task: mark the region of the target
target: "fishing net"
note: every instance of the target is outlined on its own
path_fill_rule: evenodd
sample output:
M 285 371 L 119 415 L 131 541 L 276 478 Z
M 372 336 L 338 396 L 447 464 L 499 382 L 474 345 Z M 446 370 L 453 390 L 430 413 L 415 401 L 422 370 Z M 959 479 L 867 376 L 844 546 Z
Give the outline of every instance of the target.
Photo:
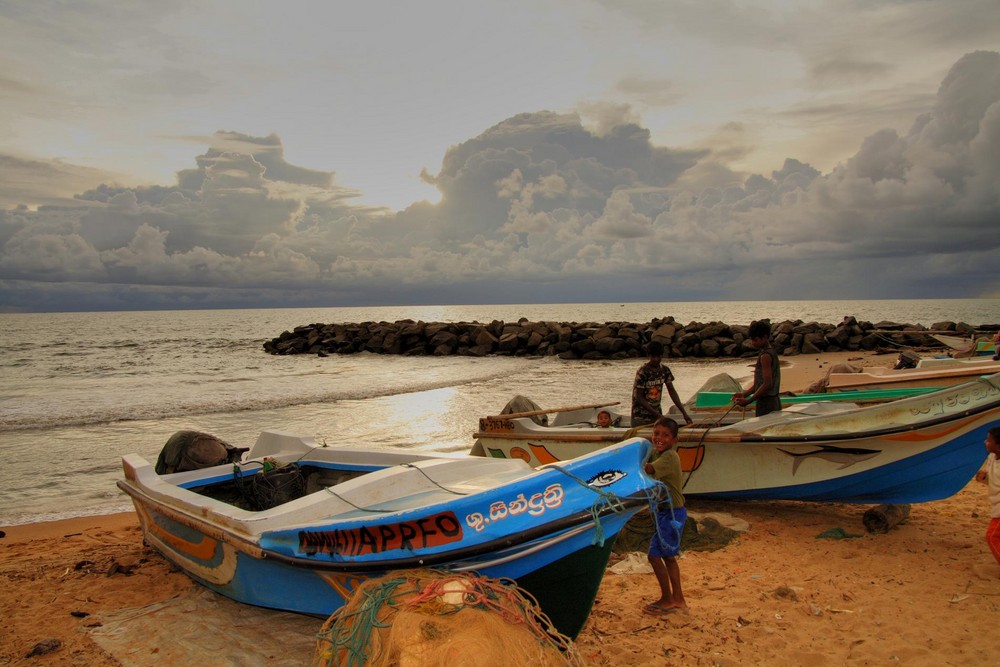
M 628 520 L 619 533 L 613 547 L 613 553 L 620 554 L 627 554 L 631 552 L 644 552 L 648 549 L 651 538 L 656 528 L 654 516 L 650 511 L 644 509 Z
M 457 574 L 427 569 L 398 571 L 384 577 L 367 581 L 358 588 L 349 602 L 326 621 L 319 634 L 314 659 L 314 667 L 450 667 L 457 664 L 475 664 L 485 667 L 520 667 L 527 664 L 559 666 L 584 664 L 569 638 L 557 632 L 531 595 L 509 580 L 490 579 L 473 574 Z
M 713 551 L 723 548 L 739 535 L 739 531 L 721 523 L 717 518 L 706 516 L 697 519 L 690 513 L 683 527 L 681 543 L 683 551 Z M 652 513 L 644 509 L 631 518 L 620 531 L 613 548 L 613 553 L 620 555 L 627 555 L 633 552 L 647 553 L 652 535 L 656 530 L 656 524 Z
M 260 511 L 272 508 L 301 497 L 305 495 L 307 486 L 305 476 L 299 467 L 295 465 L 286 465 L 274 468 L 266 468 L 246 479 L 237 476 L 237 485 L 240 490 L 242 500 L 251 511 Z

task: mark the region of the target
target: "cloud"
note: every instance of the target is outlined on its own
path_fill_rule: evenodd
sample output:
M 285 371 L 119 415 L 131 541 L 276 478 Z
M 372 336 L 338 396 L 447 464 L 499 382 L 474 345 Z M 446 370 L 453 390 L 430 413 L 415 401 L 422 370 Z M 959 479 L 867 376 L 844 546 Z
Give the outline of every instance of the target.
M 869 60 L 862 60 L 849 56 L 837 56 L 822 60 L 817 60 L 809 64 L 810 75 L 808 78 L 816 88 L 821 88 L 848 83 L 881 79 L 891 72 L 892 67 L 886 63 Z
M 209 137 L 192 139 L 207 141 L 210 145 L 210 150 L 198 158 L 199 169 L 182 171 L 178 176 L 180 181 L 193 188 L 200 186 L 207 169 L 226 155 L 242 155 L 251 156 L 266 172 L 269 181 L 329 188 L 333 185 L 334 173 L 306 169 L 289 164 L 284 158 L 284 153 L 280 138 L 274 134 L 264 137 L 255 137 L 232 131 L 220 131 Z
M 176 184 L 130 188 L 105 184 L 82 191 L 70 205 L 0 210 L 0 308 L 55 307 L 61 300 L 54 285 L 65 285 L 76 307 L 134 307 L 148 293 L 147 307 L 158 307 L 176 296 L 175 306 L 371 304 L 440 301 L 535 301 L 576 299 L 597 301 L 768 298 L 874 298 L 989 295 L 999 286 L 989 270 L 1000 239 L 994 230 L 1000 209 L 1000 53 L 975 51 L 959 59 L 943 79 L 934 100 L 904 134 L 888 127 L 868 135 L 846 160 L 825 174 L 792 156 L 770 174 L 741 174 L 727 166 L 747 149 L 749 137 L 739 124 L 723 128 L 718 150 L 658 147 L 627 106 L 603 107 L 589 127 L 578 113 L 519 113 L 448 149 L 439 172 L 424 177 L 441 191 L 440 203 L 420 202 L 396 213 L 355 203 L 357 192 L 336 185 L 334 174 L 287 164 L 279 136 L 258 137 L 230 131 L 216 133 L 192 168 L 178 172 Z
M 0 189 L 0 207 L 11 208 L 21 205 L 34 208 L 40 205 L 64 205 L 72 203 L 73 195 L 87 189 L 93 188 L 110 179 L 114 180 L 115 176 L 101 170 L 70 164 L 60 160 L 49 160 L 35 159 L 0 153 L 0 181 L 3 185 Z

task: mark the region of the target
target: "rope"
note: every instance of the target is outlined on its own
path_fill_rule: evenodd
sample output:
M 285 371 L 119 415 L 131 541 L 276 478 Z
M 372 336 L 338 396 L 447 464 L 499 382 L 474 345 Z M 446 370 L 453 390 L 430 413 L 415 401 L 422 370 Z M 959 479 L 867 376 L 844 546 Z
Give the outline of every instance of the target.
M 712 424 L 709 425 L 702 433 L 697 446 L 700 447 L 704 446 L 704 442 L 710 430 L 721 425 L 730 412 L 738 406 L 733 402 L 728 409 Z M 692 466 L 691 470 L 689 470 L 685 479 L 682 485 L 682 489 L 686 487 L 696 467 Z M 745 414 L 746 411 L 746 406 L 742 406 Z
M 515 581 L 508 579 L 496 579 L 500 586 L 490 584 L 485 579 L 474 576 L 451 576 L 431 581 L 422 591 L 406 602 L 407 606 L 416 607 L 428 602 L 436 603 L 446 595 L 460 592 L 463 600 L 460 604 L 445 603 L 441 613 L 456 613 L 463 605 L 497 613 L 505 621 L 511 624 L 527 624 L 527 619 L 524 614 L 514 613 L 513 609 L 522 607 L 519 597 L 531 595 L 526 591 L 522 591 L 520 596 L 510 586 L 516 586 Z M 447 589 L 446 585 L 456 581 L 462 590 Z M 537 629 L 545 631 L 539 625 Z M 509 603 L 504 606 L 503 601 Z
M 569 477 L 585 488 L 597 494 L 599 498 L 590 508 L 591 516 L 595 526 L 595 532 L 593 544 L 599 547 L 603 547 L 606 539 L 603 526 L 600 520 L 600 515 L 605 508 L 619 514 L 626 510 L 624 501 L 612 492 L 593 487 L 585 481 L 556 464 L 549 464 L 549 467 L 558 471 Z
M 891 339 L 880 334 L 877 333 L 872 335 L 876 336 L 875 337 L 893 346 L 902 348 L 905 347 L 909 347 L 907 344 L 899 343 Z
M 336 619 L 328 636 L 322 632 L 317 635 L 318 639 L 329 641 L 333 646 L 327 662 L 328 667 L 332 667 L 335 660 L 339 661 L 342 650 L 347 653 L 347 667 L 363 667 L 369 662 L 366 649 L 369 645 L 373 631 L 377 628 L 390 627 L 391 623 L 379 622 L 378 612 L 386 605 L 394 606 L 393 599 L 399 586 L 407 582 L 406 578 L 396 578 L 382 582 L 379 586 L 364 590 L 361 603 L 355 611 L 344 613 L 342 608 L 332 616 L 331 620 Z
M 360 511 L 380 514 L 385 513 L 390 513 L 398 510 L 395 510 L 390 508 L 384 509 L 376 509 L 360 506 L 356 504 L 339 494 L 330 487 L 324 487 L 324 491 L 354 508 Z
M 324 487 L 324 490 L 345 503 L 360 511 L 375 513 L 390 513 L 398 510 L 389 508 L 385 509 L 376 509 L 360 506 L 356 504 L 334 491 L 329 487 Z M 423 470 L 416 465 L 407 463 L 399 466 L 419 471 L 423 477 L 442 490 L 455 495 L 462 496 L 468 495 L 468 493 L 456 491 L 448 488 L 442 485 L 432 478 Z
M 408 464 L 400 464 L 404 467 L 410 468 L 418 471 L 429 481 L 436 486 L 449 493 L 456 495 L 463 496 L 469 494 L 450 489 L 437 482 L 432 478 L 422 469 L 413 464 L 406 463 Z
M 651 490 L 647 492 L 647 499 L 649 503 L 650 512 L 652 516 L 654 531 L 661 542 L 665 542 L 665 538 L 660 531 L 660 523 L 657 518 L 660 509 L 665 502 L 669 508 L 671 519 L 671 525 L 677 530 L 679 535 L 683 533 L 683 525 L 677 521 L 672 501 L 672 497 L 667 486 L 661 480 L 656 480 L 656 484 Z

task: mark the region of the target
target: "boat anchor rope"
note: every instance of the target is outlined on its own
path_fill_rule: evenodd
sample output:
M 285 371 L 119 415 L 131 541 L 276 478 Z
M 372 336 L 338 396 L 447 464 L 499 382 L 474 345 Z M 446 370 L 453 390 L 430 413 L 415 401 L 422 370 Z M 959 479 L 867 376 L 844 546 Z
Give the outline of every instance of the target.
M 603 547 L 606 538 L 600 516 L 606 509 L 616 513 L 622 513 L 627 509 L 625 504 L 617 494 L 596 487 L 590 484 L 556 464 L 550 464 L 546 467 L 559 471 L 582 486 L 598 494 L 599 498 L 591 507 L 590 511 L 595 527 L 595 532 L 593 544 L 599 547 Z M 656 486 L 645 490 L 650 509 L 655 512 L 656 497 L 661 494 L 660 487 L 666 492 L 666 487 L 663 483 L 656 480 Z M 669 499 L 669 491 L 666 495 Z

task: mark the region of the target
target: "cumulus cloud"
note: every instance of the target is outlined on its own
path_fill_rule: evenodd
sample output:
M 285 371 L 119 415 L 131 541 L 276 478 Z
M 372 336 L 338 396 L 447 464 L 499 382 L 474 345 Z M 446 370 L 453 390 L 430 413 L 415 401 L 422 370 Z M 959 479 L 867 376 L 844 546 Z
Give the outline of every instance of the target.
M 354 204 L 356 193 L 336 185 L 335 175 L 287 164 L 278 136 L 256 137 L 229 131 L 217 133 L 192 168 L 178 173 L 176 184 L 137 188 L 103 185 L 80 192 L 71 206 L 11 207 L 0 212 L 0 307 L 26 307 L 32 296 L 50 309 L 59 298 L 51 286 L 63 284 L 78 305 L 132 307 L 147 293 L 150 308 L 177 298 L 175 306 L 347 304 L 445 300 L 484 301 L 592 300 L 982 296 L 997 292 L 998 280 L 987 270 L 1000 239 L 995 230 L 1000 208 L 1000 53 L 975 51 L 957 61 L 940 84 L 934 103 L 903 133 L 883 128 L 864 139 L 849 158 L 826 174 L 792 157 L 770 174 L 743 175 L 728 169 L 744 138 L 739 127 L 729 127 L 731 152 L 658 146 L 627 107 L 592 109 L 593 125 L 576 113 L 535 112 L 515 115 L 446 151 L 439 173 L 424 176 L 441 191 L 440 203 L 419 202 L 398 213 Z M 98 293 L 89 301 L 78 296 L 89 289 Z

